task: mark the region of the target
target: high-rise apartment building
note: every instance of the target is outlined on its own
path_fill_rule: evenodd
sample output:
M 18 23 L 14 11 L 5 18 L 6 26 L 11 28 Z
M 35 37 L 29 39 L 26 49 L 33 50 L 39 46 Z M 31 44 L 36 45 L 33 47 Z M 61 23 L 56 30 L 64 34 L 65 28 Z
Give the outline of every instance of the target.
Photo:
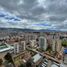
M 36 45 L 36 40 L 30 40 L 30 44 L 32 48 L 33 47 Z
M 14 43 L 14 53 L 19 53 L 19 43 Z
M 19 50 L 22 51 L 26 50 L 26 45 L 25 41 L 21 41 L 20 44 Z
M 55 51 L 59 52 L 61 50 L 62 46 L 61 45 L 61 41 L 59 37 L 60 36 L 56 36 L 56 38 L 55 36 L 53 40 L 52 38 L 52 50 Z
M 61 45 L 61 41 L 62 40 L 58 39 L 56 41 L 56 50 L 57 52 L 61 51 L 62 46 Z
M 41 36 L 39 38 L 39 45 L 40 49 L 46 50 L 47 48 L 47 39 L 45 37 Z
M 53 38 L 52 41 L 52 51 L 56 51 L 56 42 Z

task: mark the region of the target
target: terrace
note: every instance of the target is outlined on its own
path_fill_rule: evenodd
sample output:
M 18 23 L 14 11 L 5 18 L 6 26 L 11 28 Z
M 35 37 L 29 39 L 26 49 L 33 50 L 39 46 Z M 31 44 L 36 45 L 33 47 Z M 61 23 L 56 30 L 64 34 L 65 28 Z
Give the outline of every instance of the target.
M 14 49 L 14 47 L 4 43 L 0 44 L 0 53 L 3 52 L 4 52 Z

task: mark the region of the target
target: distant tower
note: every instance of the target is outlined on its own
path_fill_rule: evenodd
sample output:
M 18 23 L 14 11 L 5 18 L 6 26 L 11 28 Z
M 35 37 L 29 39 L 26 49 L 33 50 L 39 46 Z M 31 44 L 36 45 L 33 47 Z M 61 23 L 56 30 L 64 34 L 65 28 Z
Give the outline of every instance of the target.
M 14 43 L 14 53 L 19 53 L 19 43 Z
M 52 51 L 56 51 L 56 40 L 52 39 Z
M 25 41 L 21 41 L 20 44 L 19 50 L 22 51 L 26 50 L 26 45 Z
M 47 48 L 47 40 L 43 33 L 42 32 L 39 38 L 39 47 L 44 50 L 48 49 Z
M 56 41 L 56 50 L 57 52 L 61 51 L 62 46 L 61 45 L 61 41 L 62 40 L 58 39 Z

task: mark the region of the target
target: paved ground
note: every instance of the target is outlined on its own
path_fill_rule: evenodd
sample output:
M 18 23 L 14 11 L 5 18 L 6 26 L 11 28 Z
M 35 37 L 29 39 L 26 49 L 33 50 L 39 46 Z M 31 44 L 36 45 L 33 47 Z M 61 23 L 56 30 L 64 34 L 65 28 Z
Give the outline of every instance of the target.
M 66 63 L 67 65 L 67 53 L 64 57 L 64 63 Z
M 62 63 L 60 67 L 67 67 L 67 65 L 63 64 Z
M 67 53 L 64 57 L 64 62 L 65 64 L 66 63 L 65 65 L 64 63 L 65 66 L 66 67 L 67 67 L 67 58 Z
M 64 66 L 67 67 L 67 65 Z

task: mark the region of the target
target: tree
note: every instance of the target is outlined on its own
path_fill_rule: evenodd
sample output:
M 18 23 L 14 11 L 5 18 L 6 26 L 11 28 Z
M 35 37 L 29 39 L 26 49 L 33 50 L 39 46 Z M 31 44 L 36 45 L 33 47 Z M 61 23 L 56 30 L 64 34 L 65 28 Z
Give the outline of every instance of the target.
M 67 41 L 65 39 L 63 42 L 62 40 L 62 45 L 63 47 L 67 47 Z
M 20 64 L 20 66 L 18 67 L 25 67 L 24 64 Z
M 0 67 L 2 65 L 3 61 L 4 60 L 0 59 Z
M 7 53 L 4 57 L 5 60 L 9 63 L 13 64 L 14 67 L 15 67 L 14 60 L 13 62 L 12 55 L 9 53 Z
M 47 52 L 48 50 L 50 54 L 52 50 L 52 49 L 50 45 L 49 44 L 46 50 Z

